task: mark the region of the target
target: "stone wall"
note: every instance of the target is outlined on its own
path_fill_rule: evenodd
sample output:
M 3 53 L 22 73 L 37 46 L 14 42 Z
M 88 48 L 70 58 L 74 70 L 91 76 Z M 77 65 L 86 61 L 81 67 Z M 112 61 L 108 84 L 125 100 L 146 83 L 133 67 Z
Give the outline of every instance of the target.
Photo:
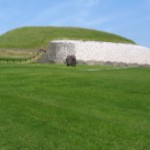
M 67 56 L 67 55 L 72 54 L 76 55 L 77 62 L 87 63 L 92 64 L 104 63 L 125 64 L 129 64 L 146 65 L 150 65 L 150 49 L 148 48 L 137 45 L 128 44 L 116 43 L 106 42 L 86 41 L 63 40 L 62 40 L 58 41 L 54 41 L 50 42 L 49 50 L 48 51 L 46 55 L 49 62 L 63 63 Z

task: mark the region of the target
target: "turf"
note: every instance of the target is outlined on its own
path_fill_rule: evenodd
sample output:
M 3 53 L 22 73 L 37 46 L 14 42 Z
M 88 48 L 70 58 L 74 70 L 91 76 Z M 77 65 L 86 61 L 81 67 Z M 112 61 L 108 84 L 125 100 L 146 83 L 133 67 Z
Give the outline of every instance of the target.
M 128 43 L 135 44 L 135 42 L 129 39 L 114 34 L 101 31 L 94 30 L 81 28 L 61 27 L 24 27 L 20 28 L 9 31 L 6 33 L 0 36 L 0 48 L 10 49 L 14 48 L 12 49 L 37 49 L 42 47 L 47 49 L 50 41 L 53 40 L 64 39 L 83 40 L 98 41 L 102 41 L 120 43 Z
M 150 146 L 149 140 L 150 138 L 150 79 L 149 81 L 150 72 L 150 68 L 140 68 L 118 69 L 109 67 L 93 66 L 78 66 L 74 68 L 61 65 L 50 65 L 28 64 L 21 65 L 17 64 L 1 64 L 0 69 L 0 142 L 0 149 L 3 150 L 54 150 L 123 150 L 148 150 Z

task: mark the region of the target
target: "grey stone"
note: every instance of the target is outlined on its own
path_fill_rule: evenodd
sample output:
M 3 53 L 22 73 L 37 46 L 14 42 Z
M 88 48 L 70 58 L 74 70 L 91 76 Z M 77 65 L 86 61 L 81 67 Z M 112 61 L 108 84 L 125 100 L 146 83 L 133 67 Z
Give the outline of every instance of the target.
M 66 58 L 66 62 L 67 66 L 76 66 L 76 59 L 75 55 L 68 55 Z

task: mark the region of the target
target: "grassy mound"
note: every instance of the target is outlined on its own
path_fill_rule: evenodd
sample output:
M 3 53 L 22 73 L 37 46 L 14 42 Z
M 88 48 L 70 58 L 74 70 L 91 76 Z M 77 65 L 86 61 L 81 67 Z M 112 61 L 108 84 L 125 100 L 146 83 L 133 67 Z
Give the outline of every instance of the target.
M 150 82 L 149 78 L 150 74 L 150 69 L 146 68 L 120 69 L 120 70 L 107 67 L 93 66 L 77 66 L 76 68 L 68 67 L 61 65 L 43 65 L 32 64 L 28 65 L 13 65 L 9 68 L 8 65 L 1 65 L 0 86 L 0 149 L 17 150 L 17 149 L 36 150 L 96 150 L 100 149 L 105 150 L 148 150 L 150 146 L 150 98 Z
M 110 42 L 123 43 L 130 43 L 135 44 L 134 42 L 130 40 L 117 35 L 100 31 L 94 30 L 85 29 L 81 28 L 76 28 L 58 27 L 22 27 L 24 28 L 20 28 L 13 30 L 12 30 L 0 36 L 0 48 L 9 48 L 24 49 L 28 49 L 44 47 L 47 48 L 48 46 L 49 41 L 53 40 L 64 39 L 84 40 L 104 41 Z

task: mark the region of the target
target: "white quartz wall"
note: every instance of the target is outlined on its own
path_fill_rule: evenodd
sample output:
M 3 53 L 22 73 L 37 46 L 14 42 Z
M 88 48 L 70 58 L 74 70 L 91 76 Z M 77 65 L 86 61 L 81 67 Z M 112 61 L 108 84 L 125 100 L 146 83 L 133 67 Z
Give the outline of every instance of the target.
M 57 48 L 52 50 L 56 52 L 56 58 L 64 60 L 69 53 L 69 46 L 67 49 L 65 45 L 73 45 L 74 45 L 72 51 L 75 56 L 76 56 L 77 60 L 87 61 L 91 61 L 116 62 L 121 63 L 119 62 L 130 64 L 134 64 L 134 63 L 138 64 L 145 65 L 145 64 L 150 65 L 150 49 L 148 48 L 136 45 L 128 44 L 117 43 L 105 42 L 87 41 L 83 41 L 65 40 L 61 40 L 59 41 L 53 41 L 50 43 L 56 45 L 58 44 L 63 46 L 56 47 L 58 46 L 54 46 Z

